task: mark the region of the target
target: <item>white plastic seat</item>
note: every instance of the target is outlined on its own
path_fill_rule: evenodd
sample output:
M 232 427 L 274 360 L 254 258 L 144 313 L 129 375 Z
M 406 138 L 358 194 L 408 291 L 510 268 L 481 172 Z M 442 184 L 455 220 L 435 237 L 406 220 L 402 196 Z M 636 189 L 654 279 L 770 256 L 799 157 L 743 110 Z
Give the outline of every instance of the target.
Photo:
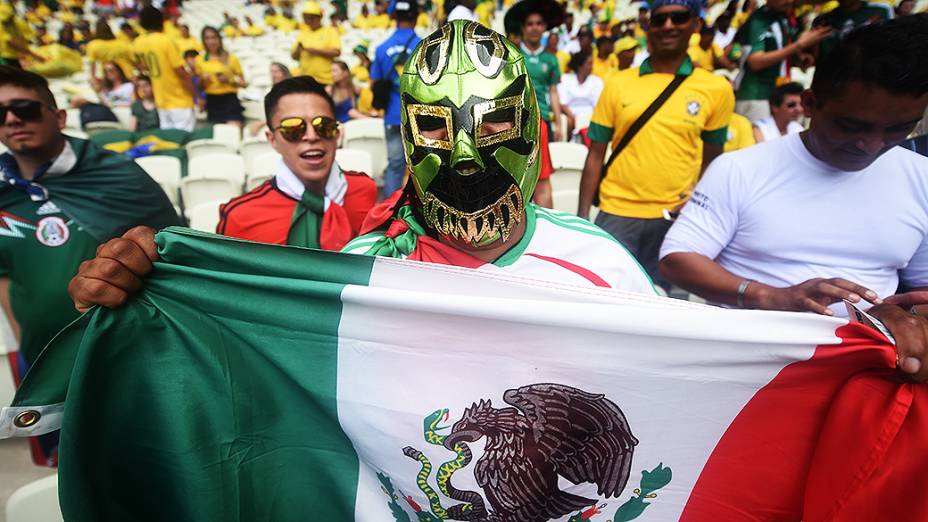
M 553 205 L 555 209 L 572 214 L 576 214 L 579 200 L 579 186 L 582 171 L 574 170 L 556 170 L 550 177 L 552 188 Z
M 185 146 L 189 160 L 202 155 L 223 154 L 233 154 L 237 151 L 227 144 L 213 139 L 201 139 L 189 142 Z
M 58 475 L 55 474 L 24 485 L 11 494 L 6 505 L 6 522 L 57 522 L 63 520 L 58 501 Z
M 582 171 L 585 163 L 588 152 L 587 147 L 579 143 L 559 142 L 550 142 L 549 149 L 553 168 L 557 171 L 564 170 Z
M 177 206 L 180 200 L 179 195 L 179 187 L 181 179 L 182 166 L 179 158 L 171 156 L 161 156 L 155 155 L 137 158 L 136 163 L 140 166 L 159 184 L 166 194 L 173 205 Z
M 256 161 L 259 157 L 263 157 L 267 161 L 269 154 L 278 155 L 271 146 L 269 142 L 257 140 L 249 140 L 242 144 L 240 153 L 244 161 L 245 169 L 246 174 L 250 175 L 255 171 Z M 276 165 L 276 161 L 273 163 Z
M 245 176 L 245 170 L 243 158 L 237 154 L 226 152 L 217 152 L 213 153 L 198 155 L 192 158 L 188 158 L 188 178 L 195 177 L 217 177 L 226 178 L 238 182 L 240 186 L 244 182 Z
M 249 191 L 261 184 L 265 181 L 272 178 L 276 175 L 276 170 L 280 160 L 280 156 L 274 151 L 270 151 L 256 156 L 253 160 L 253 169 L 248 173 L 246 183 L 246 191 Z
M 372 162 L 372 169 L 367 173 L 376 180 L 381 179 L 387 164 L 387 153 L 383 120 L 379 118 L 352 119 L 342 125 L 344 136 L 343 148 L 364 150 L 370 153 Z
M 66 108 L 66 127 L 68 128 L 81 129 L 81 121 L 80 116 L 81 112 L 79 108 Z
M 373 169 L 373 163 L 371 155 L 368 151 L 360 149 L 353 149 L 343 148 L 336 150 L 336 161 L 342 170 L 361 172 L 370 176 Z
M 220 205 L 225 203 L 229 200 L 215 200 L 199 203 L 188 211 L 189 224 L 190 228 L 200 231 L 214 233 L 220 220 L 219 209 Z
M 222 176 L 206 176 L 202 177 L 188 177 L 181 180 L 180 190 L 184 205 L 185 213 L 189 219 L 191 210 L 203 203 L 215 201 L 227 201 L 242 194 L 242 182 Z
M 123 126 L 120 122 L 104 121 L 99 121 L 95 122 L 88 122 L 85 127 L 85 132 L 90 136 L 103 132 L 114 130 L 124 130 Z
M 213 133 L 213 140 L 228 145 L 233 150 L 237 151 L 241 143 L 241 129 L 239 126 L 231 124 L 215 124 L 212 129 Z
M 132 130 L 130 127 L 132 116 L 130 108 L 125 106 L 119 106 L 110 108 L 119 121 L 123 129 Z

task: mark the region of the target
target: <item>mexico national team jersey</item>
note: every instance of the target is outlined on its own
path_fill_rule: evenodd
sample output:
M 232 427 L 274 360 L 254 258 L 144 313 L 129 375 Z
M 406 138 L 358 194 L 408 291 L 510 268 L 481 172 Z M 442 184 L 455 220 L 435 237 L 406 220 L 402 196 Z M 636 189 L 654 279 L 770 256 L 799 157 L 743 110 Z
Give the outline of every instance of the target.
M 514 246 L 493 263 L 487 263 L 455 250 L 427 236 L 419 236 L 415 250 L 408 254 L 395 254 L 395 257 L 415 259 L 467 267 L 487 272 L 500 271 L 533 279 L 554 281 L 585 286 L 607 287 L 648 294 L 654 294 L 653 286 L 645 272 L 633 257 L 608 234 L 588 221 L 573 215 L 529 204 L 526 208 L 526 229 L 523 238 Z M 395 231 L 395 221 L 385 233 L 379 231 L 364 235 L 349 243 L 342 251 L 355 254 L 380 255 L 385 251 L 377 248 L 384 238 Z
M 0 174 L 3 182 L 0 188 L 0 276 L 10 280 L 10 299 L 14 317 L 21 327 L 20 351 L 26 362 L 31 363 L 50 339 L 60 330 L 79 315 L 67 293 L 67 286 L 82 261 L 93 258 L 97 246 L 136 225 L 146 225 L 158 228 L 179 223 L 170 202 L 155 182 L 128 158 L 104 150 L 85 140 L 70 138 L 64 150 L 27 191 L 10 182 L 27 183 L 18 178 L 16 163 L 10 154 L 0 155 Z
M 221 206 L 217 233 L 256 242 L 285 245 L 294 243 L 288 242 L 291 226 L 304 189 L 303 185 L 281 161 L 276 176 L 248 193 L 236 198 Z M 319 237 L 319 248 L 326 250 L 339 250 L 358 234 L 363 220 L 376 201 L 377 191 L 374 181 L 363 173 L 341 171 L 334 163 L 325 190 L 324 207 Z

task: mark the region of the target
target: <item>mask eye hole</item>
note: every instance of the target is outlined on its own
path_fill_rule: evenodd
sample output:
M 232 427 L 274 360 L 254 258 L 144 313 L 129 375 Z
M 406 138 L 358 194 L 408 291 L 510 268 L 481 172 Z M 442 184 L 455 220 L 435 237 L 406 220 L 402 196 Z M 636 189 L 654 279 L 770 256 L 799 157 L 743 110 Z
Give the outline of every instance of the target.
M 434 140 L 448 140 L 449 138 L 447 131 L 447 127 L 444 118 L 430 115 L 420 115 L 416 117 L 418 127 L 422 135 L 427 138 Z
M 450 107 L 432 105 L 410 104 L 407 108 L 412 138 L 416 146 L 452 150 L 452 145 L 450 140 L 452 115 Z
M 492 111 L 488 113 L 484 114 L 480 127 L 478 130 L 478 136 L 483 137 L 492 136 L 511 129 L 515 126 L 515 120 L 516 112 L 514 107 L 504 107 Z

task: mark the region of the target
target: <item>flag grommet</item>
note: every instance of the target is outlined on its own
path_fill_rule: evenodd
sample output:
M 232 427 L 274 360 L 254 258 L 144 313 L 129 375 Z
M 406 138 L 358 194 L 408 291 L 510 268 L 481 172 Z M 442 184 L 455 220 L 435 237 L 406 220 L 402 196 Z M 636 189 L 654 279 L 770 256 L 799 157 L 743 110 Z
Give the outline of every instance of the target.
M 14 419 L 13 423 L 16 427 L 25 428 L 32 426 L 37 423 L 41 416 L 40 412 L 33 410 L 28 410 L 20 412 Z

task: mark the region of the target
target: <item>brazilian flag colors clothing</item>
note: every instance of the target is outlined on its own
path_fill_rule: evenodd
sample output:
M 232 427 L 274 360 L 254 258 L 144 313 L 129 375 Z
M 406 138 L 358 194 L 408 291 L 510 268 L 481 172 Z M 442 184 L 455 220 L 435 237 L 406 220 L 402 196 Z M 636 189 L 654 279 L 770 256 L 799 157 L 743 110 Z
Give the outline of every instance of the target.
M 31 363 L 54 334 L 78 316 L 66 289 L 81 262 L 93 257 L 97 246 L 136 225 L 147 225 L 159 228 L 180 223 L 172 207 L 157 184 L 131 160 L 104 150 L 85 140 L 69 138 L 63 151 L 30 188 L 10 184 L 10 179 L 18 179 L 17 163 L 9 153 L 0 156 L 0 167 L 4 183 L 0 187 L 0 275 L 10 278 L 10 297 L 14 315 L 21 328 L 20 350 L 27 363 Z
M 573 215 L 541 207 L 531 203 L 526 206 L 526 230 L 521 240 L 493 263 L 487 263 L 453 249 L 426 235 L 407 207 L 399 211 L 403 221 L 395 220 L 387 229 L 363 235 L 347 245 L 343 252 L 410 259 L 470 268 L 491 273 L 502 272 L 543 280 L 557 281 L 577 285 L 589 285 L 654 295 L 653 285 L 637 261 L 609 234 L 588 221 Z
M 250 243 L 172 228 L 157 236 L 160 258 L 142 292 L 119 310 L 95 309 L 67 328 L 46 348 L 18 392 L 14 406 L 0 410 L 0 436 L 37 434 L 61 426 L 59 496 L 66 521 L 128 520 L 401 522 L 452 520 L 556 521 L 721 520 L 926 520 L 928 498 L 911 492 L 924 490 L 928 394 L 923 386 L 892 380 L 895 352 L 887 337 L 860 324 L 809 314 L 721 309 L 633 293 L 418 262 Z

